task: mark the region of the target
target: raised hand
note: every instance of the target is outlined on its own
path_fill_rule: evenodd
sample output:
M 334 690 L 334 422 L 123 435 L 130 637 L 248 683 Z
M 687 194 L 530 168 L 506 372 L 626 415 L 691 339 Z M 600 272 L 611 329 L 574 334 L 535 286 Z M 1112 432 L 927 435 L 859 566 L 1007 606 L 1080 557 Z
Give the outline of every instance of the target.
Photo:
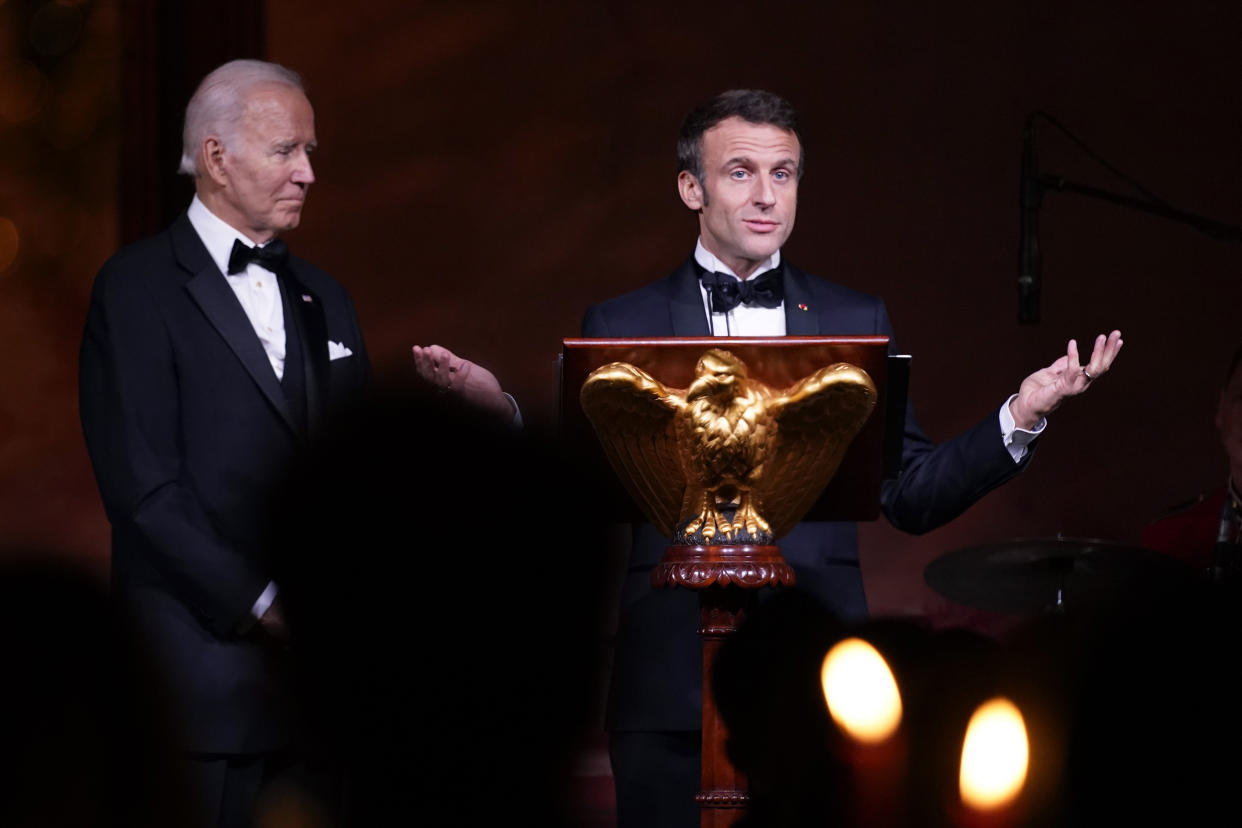
M 1009 406 L 1017 427 L 1027 429 L 1034 427 L 1041 419 L 1061 405 L 1067 398 L 1081 394 L 1108 371 L 1123 345 L 1120 331 L 1115 330 L 1106 336 L 1101 334 L 1096 337 L 1092 354 L 1086 365 L 1080 364 L 1077 343 L 1072 339 L 1068 342 L 1067 353 L 1048 366 L 1033 373 L 1022 382 L 1017 396 Z
M 427 382 L 441 391 L 457 394 L 470 403 L 508 419 L 514 418 L 515 411 L 510 397 L 505 394 L 495 376 L 486 368 L 456 355 L 446 348 L 434 344 L 427 346 L 412 346 L 412 353 L 416 371 Z

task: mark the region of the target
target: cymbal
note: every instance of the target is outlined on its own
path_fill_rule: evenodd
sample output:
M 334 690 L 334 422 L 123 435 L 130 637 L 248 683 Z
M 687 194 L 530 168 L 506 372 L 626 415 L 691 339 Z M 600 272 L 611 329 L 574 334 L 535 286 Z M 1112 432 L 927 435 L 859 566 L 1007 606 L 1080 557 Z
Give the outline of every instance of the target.
M 931 561 L 924 570 L 924 581 L 939 594 L 960 604 L 998 613 L 1025 614 L 1077 606 L 1096 599 L 1167 582 L 1171 578 L 1190 578 L 1194 571 L 1182 561 L 1144 547 L 1130 546 L 1105 540 L 1057 537 L 1020 539 L 953 550 Z

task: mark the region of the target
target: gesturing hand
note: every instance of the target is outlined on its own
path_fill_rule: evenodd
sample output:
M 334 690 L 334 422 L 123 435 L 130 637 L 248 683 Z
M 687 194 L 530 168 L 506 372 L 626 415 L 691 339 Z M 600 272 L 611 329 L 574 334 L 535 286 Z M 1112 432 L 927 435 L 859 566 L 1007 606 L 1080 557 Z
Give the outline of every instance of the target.
M 1048 366 L 1033 373 L 1022 382 L 1017 396 L 1009 406 L 1018 428 L 1030 429 L 1068 398 L 1082 393 L 1109 370 L 1123 344 L 1120 331 L 1115 330 L 1106 336 L 1101 334 L 1096 337 L 1091 357 L 1086 365 L 1080 364 L 1077 343 L 1072 339 L 1068 342 L 1067 353 Z
M 505 418 L 513 418 L 515 412 L 509 397 L 504 393 L 496 377 L 486 368 L 457 356 L 446 348 L 434 344 L 429 346 L 412 346 L 412 353 L 416 371 L 426 381 L 437 389 L 459 395 L 468 402 Z

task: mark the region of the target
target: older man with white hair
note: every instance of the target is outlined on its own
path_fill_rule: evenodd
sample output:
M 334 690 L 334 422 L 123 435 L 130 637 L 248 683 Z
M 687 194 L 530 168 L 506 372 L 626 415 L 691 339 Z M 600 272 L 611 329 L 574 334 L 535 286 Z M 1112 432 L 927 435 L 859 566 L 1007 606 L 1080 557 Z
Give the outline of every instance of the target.
M 295 763 L 290 702 L 280 682 L 285 636 L 279 587 L 269 573 L 267 507 L 283 473 L 339 410 L 360 400 L 369 377 L 368 358 L 352 301 L 344 288 L 325 272 L 292 255 L 278 234 L 297 227 L 314 174 L 310 158 L 316 146 L 313 111 L 297 74 L 274 63 L 241 59 L 222 65 L 204 79 L 187 106 L 181 171 L 194 177 L 196 193 L 189 207 L 167 230 L 119 251 L 104 264 L 94 285 L 80 356 L 80 407 L 84 432 L 112 531 L 112 580 L 117 602 L 132 614 L 149 640 L 181 723 L 180 737 L 191 778 L 201 795 L 205 825 L 249 825 L 261 789 Z

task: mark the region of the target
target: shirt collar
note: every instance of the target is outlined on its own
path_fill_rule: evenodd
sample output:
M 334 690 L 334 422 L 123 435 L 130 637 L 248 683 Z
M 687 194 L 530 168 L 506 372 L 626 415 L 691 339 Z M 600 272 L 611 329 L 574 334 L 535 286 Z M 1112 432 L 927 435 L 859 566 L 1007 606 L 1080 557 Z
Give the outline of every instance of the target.
M 700 237 L 697 242 L 694 254 L 695 260 L 709 272 L 716 272 L 725 273 L 737 277 L 733 271 L 713 254 L 705 248 Z M 759 266 L 747 279 L 752 279 L 760 274 L 776 268 L 780 265 L 781 258 L 779 249 L 772 254 L 767 262 Z
M 195 194 L 187 211 L 187 217 L 202 241 L 212 259 L 218 266 L 222 274 L 228 274 L 228 264 L 234 241 L 240 240 L 249 246 L 265 246 L 257 243 L 227 223 L 212 212 Z

